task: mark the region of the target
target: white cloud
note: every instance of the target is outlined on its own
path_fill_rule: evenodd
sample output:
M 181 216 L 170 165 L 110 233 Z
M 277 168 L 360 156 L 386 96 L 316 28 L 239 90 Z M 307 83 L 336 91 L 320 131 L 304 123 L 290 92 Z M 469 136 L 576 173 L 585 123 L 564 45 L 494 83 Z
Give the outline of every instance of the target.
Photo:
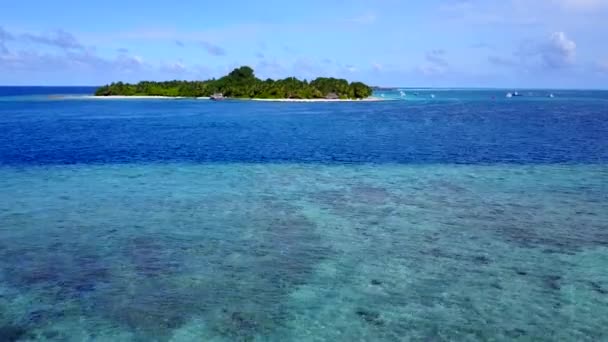
M 47 33 L 40 34 L 24 33 L 21 37 L 22 39 L 36 43 L 41 44 L 57 47 L 63 49 L 84 49 L 84 46 L 76 39 L 74 35 L 68 32 L 61 30 L 56 31 Z
M 143 60 L 140 56 L 119 55 L 113 62 L 116 67 L 120 70 L 130 72 L 135 71 L 139 69 L 144 65 Z
M 307 58 L 300 57 L 296 59 L 292 66 L 293 72 L 296 76 L 301 76 L 309 78 L 318 76 L 325 73 L 325 69 L 318 63 L 314 60 Z
M 14 39 L 13 35 L 7 31 L 1 26 L 0 27 L 0 54 L 7 54 L 10 52 L 9 51 L 5 44 L 7 41 L 12 40 Z
M 608 58 L 604 58 L 606 59 L 600 60 L 596 63 L 596 69 L 603 73 L 608 73 Z
M 541 47 L 541 55 L 546 65 L 550 67 L 557 68 L 569 65 L 574 63 L 576 52 L 576 43 L 572 40 L 568 38 L 564 32 L 554 32 L 550 37 L 548 43 Z
M 448 66 L 448 62 L 447 62 L 444 57 L 445 53 L 445 50 L 440 49 L 436 49 L 427 52 L 425 57 L 427 61 L 438 66 L 446 67 Z
M 449 68 L 449 62 L 445 59 L 446 51 L 442 49 L 435 49 L 426 52 L 425 57 L 425 63 L 424 63 L 416 68 L 417 71 L 425 75 L 436 75 L 445 74 Z
M 278 61 L 275 59 L 270 59 L 266 58 L 259 61 L 255 67 L 256 72 L 256 76 L 257 76 L 263 79 L 268 78 L 275 78 L 279 77 L 284 76 L 286 68 Z
M 60 29 L 55 31 L 39 33 L 32 33 L 28 32 L 22 33 L 11 33 L 0 26 L 0 54 L 4 55 L 3 62 L 7 63 L 8 60 L 14 61 L 20 55 L 28 59 L 33 58 L 33 56 L 44 56 L 34 51 L 23 51 L 10 53 L 10 52 L 5 43 L 8 41 L 14 41 L 17 43 L 32 43 L 40 45 L 44 45 L 54 47 L 62 50 L 67 54 L 77 51 L 84 53 L 93 48 L 86 47 L 72 34 Z
M 445 73 L 446 71 L 445 69 L 438 67 L 435 65 L 430 64 L 426 64 L 420 66 L 416 68 L 416 70 L 424 75 L 440 75 Z
M 185 65 L 181 62 L 175 62 L 173 63 L 166 63 L 162 64 L 160 70 L 163 72 L 174 74 L 181 74 L 187 72 L 187 69 Z
M 102 74 L 116 71 L 123 72 L 132 72 L 140 70 L 146 66 L 142 58 L 138 56 L 133 56 L 123 52 L 118 54 L 115 58 L 106 58 L 98 56 L 93 48 L 87 48 L 80 50 L 65 50 L 55 53 L 45 53 L 34 50 L 20 50 L 0 55 L 0 69 L 10 70 L 37 71 L 35 72 L 48 71 L 78 71 L 87 69 L 97 71 Z
M 528 40 L 523 42 L 514 54 L 519 60 L 513 60 L 513 63 L 502 63 L 503 65 L 510 64 L 513 66 L 522 66 L 534 68 L 543 67 L 541 68 L 559 69 L 573 65 L 575 63 L 577 46 L 575 42 L 567 36 L 564 32 L 558 31 L 549 35 L 543 40 Z M 499 59 L 491 58 L 489 62 L 500 62 L 495 64 L 501 64 Z M 508 61 L 505 57 L 502 61 Z
M 5 30 L 1 25 L 0 27 L 0 41 L 5 41 L 14 39 L 13 35 L 9 32 Z
M 21 50 L 19 51 L 11 51 L 0 55 L 0 70 L 8 70 L 13 71 L 20 70 L 41 71 L 53 69 L 58 69 L 67 67 L 66 59 L 60 56 L 51 54 L 41 53 L 34 51 L 27 51 Z
M 216 56 L 223 56 L 227 53 L 226 52 L 223 48 L 207 41 L 199 41 L 200 45 L 211 55 Z

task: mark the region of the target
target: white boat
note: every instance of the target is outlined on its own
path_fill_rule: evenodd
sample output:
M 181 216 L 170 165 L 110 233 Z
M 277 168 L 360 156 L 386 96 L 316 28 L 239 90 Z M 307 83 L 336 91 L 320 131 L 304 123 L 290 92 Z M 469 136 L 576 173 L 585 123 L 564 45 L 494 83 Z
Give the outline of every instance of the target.
M 508 98 L 512 98 L 513 96 L 513 94 L 509 92 L 509 93 L 506 94 L 507 99 Z
M 222 93 L 216 93 L 212 95 L 211 94 L 210 99 L 213 100 L 217 101 L 220 100 L 224 100 L 225 98 Z
M 551 95 L 550 93 L 548 97 L 550 98 L 554 98 L 554 94 L 551 93 Z
M 405 97 L 406 95 L 404 91 L 400 91 L 400 95 L 401 97 Z
M 430 97 L 434 99 L 435 98 L 435 94 L 431 94 Z

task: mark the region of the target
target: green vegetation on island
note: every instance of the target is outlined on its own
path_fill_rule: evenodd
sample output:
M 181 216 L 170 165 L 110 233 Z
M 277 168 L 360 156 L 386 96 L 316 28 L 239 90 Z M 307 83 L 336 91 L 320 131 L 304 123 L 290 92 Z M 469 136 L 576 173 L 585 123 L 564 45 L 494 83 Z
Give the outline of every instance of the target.
M 361 82 L 354 82 L 350 83 L 344 79 L 328 78 L 320 77 L 309 82 L 300 80 L 294 77 L 277 80 L 268 79 L 262 80 L 255 77 L 253 69 L 247 66 L 243 66 L 234 70 L 227 75 L 220 78 L 203 81 L 171 81 L 159 82 L 143 81 L 136 84 L 131 84 L 119 82 L 103 86 L 97 89 L 95 96 L 159 96 L 182 97 L 207 97 L 221 93 L 224 97 L 237 98 L 288 99 L 320 99 L 324 98 L 341 99 L 360 99 L 369 97 L 372 93 L 372 88 Z

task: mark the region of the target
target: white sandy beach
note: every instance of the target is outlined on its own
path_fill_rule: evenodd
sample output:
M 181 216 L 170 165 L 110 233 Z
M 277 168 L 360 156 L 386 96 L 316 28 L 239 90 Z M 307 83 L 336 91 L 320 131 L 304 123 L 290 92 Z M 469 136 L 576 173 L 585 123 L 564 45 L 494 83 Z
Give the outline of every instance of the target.
M 363 99 L 288 99 L 263 99 L 259 98 L 249 99 L 243 99 L 239 98 L 237 99 L 225 98 L 228 100 L 256 101 L 269 102 L 368 102 L 385 101 L 384 99 L 375 97 L 371 97 Z M 131 99 L 135 100 L 150 99 L 165 99 L 169 100 L 174 99 L 184 99 L 190 97 L 180 97 L 158 96 L 124 96 L 120 95 L 104 96 L 84 95 L 86 96 L 72 96 L 58 97 L 56 98 L 71 99 L 84 99 L 107 100 L 118 100 Z M 196 100 L 209 100 L 209 97 L 197 97 Z
M 160 96 L 125 96 L 121 95 L 103 96 L 86 95 L 84 96 L 66 96 L 62 98 L 86 99 L 112 100 L 133 99 L 140 99 L 138 100 L 145 99 L 183 99 L 189 97 L 182 97 Z M 199 97 L 195 99 L 209 99 L 209 97 Z
M 383 101 L 383 99 L 374 97 L 370 97 L 363 99 L 321 99 L 323 98 L 317 99 L 267 99 L 255 98 L 250 100 L 254 101 L 275 102 L 368 102 Z

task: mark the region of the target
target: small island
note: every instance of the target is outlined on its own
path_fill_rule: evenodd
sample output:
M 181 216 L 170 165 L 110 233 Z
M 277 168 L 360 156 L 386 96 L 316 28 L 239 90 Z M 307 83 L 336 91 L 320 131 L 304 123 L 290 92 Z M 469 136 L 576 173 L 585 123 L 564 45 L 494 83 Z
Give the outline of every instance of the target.
M 343 79 L 320 77 L 309 82 L 305 80 L 300 80 L 294 77 L 277 80 L 268 79 L 262 80 L 256 77 L 253 69 L 247 66 L 243 66 L 234 70 L 227 75 L 220 78 L 203 81 L 181 81 L 177 80 L 161 82 L 143 81 L 136 84 L 131 84 L 120 82 L 112 83 L 96 89 L 95 96 L 176 97 L 210 98 L 221 96 L 222 98 L 284 100 L 282 99 L 305 100 L 312 100 L 316 99 L 335 100 L 364 99 L 369 98 L 372 94 L 372 88 L 361 82 L 349 82 Z

